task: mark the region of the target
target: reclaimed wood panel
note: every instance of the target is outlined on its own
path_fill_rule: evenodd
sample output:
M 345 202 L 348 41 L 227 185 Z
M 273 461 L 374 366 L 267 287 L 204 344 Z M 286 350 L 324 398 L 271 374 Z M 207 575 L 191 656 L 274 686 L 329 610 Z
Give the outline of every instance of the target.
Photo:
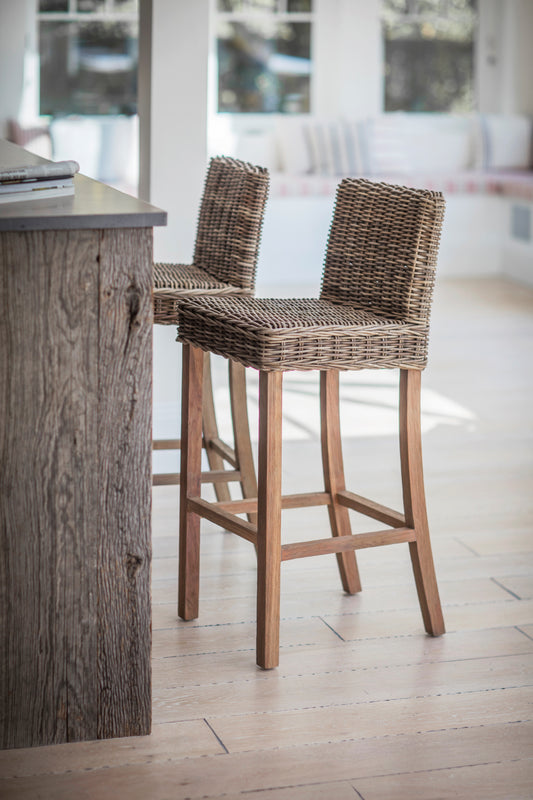
M 151 410 L 152 316 L 152 230 L 125 230 L 103 231 L 100 246 L 99 326 L 99 431 L 100 518 L 98 546 L 98 691 L 98 738 L 148 734 L 151 726 L 151 622 L 150 599 L 151 562 Z
M 12 748 L 148 732 L 150 728 L 150 561 L 151 229 L 5 232 L 0 237 L 0 475 L 0 748 Z

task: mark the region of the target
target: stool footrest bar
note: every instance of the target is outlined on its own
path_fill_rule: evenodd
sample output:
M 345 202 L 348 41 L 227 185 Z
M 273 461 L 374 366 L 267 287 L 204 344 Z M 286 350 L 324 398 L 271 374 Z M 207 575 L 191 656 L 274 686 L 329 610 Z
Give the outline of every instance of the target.
M 406 523 L 405 516 L 399 512 L 365 498 L 347 490 L 342 490 L 337 493 L 337 500 L 339 504 L 377 520 L 382 522 L 395 528 L 402 528 Z
M 205 450 L 209 448 L 217 453 L 235 468 L 238 466 L 234 449 L 218 438 L 213 438 L 207 443 L 202 439 L 202 446 Z M 181 450 L 181 439 L 158 439 L 152 441 L 152 448 L 154 451 Z
M 302 493 L 282 496 L 281 501 L 281 506 L 283 510 L 287 509 L 327 505 L 331 505 L 331 498 L 328 492 L 313 492 L 311 493 Z M 257 498 L 249 498 L 229 501 L 223 501 L 212 504 L 218 509 L 234 513 L 247 513 L 257 511 Z
M 399 528 L 391 531 L 389 530 L 366 533 L 293 543 L 282 545 L 282 561 L 324 554 L 335 553 L 399 543 L 416 541 L 415 530 L 411 528 Z
M 229 482 L 240 481 L 241 477 L 240 471 L 219 470 L 206 471 L 201 473 L 201 482 L 206 483 Z M 152 486 L 171 485 L 180 485 L 180 473 L 161 473 L 152 475 Z
M 152 441 L 152 450 L 181 450 L 181 439 L 159 439 Z
M 257 527 L 251 523 L 241 519 L 230 513 L 220 510 L 216 504 L 206 501 L 200 498 L 189 498 L 187 502 L 188 511 L 195 513 L 202 517 L 243 538 L 255 544 L 257 539 Z

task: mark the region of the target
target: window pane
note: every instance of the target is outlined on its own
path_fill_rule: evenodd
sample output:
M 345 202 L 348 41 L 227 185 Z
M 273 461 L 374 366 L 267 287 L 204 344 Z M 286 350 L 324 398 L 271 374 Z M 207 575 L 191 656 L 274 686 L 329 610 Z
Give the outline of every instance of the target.
M 474 101 L 473 70 L 473 54 L 471 45 L 454 42 L 438 41 L 410 41 L 395 40 L 386 42 L 385 52 L 386 64 L 386 84 L 385 111 L 448 111 L 465 112 L 473 109 Z
M 279 0 L 218 0 L 218 11 L 223 12 L 230 12 L 234 11 L 239 12 L 259 11 L 266 12 L 278 12 Z
M 104 10 L 105 4 L 105 0 L 77 0 L 77 11 L 84 13 L 92 13 Z
M 477 18 L 476 13 L 476 0 L 384 0 L 383 13 L 385 48 L 385 111 L 471 111 L 474 106 L 474 41 Z
M 312 12 L 312 0 L 287 0 L 287 12 Z
M 265 22 L 254 24 L 233 22 L 220 24 L 218 40 L 218 110 L 232 112 L 309 112 L 311 62 L 310 57 L 310 23 L 287 23 Z
M 137 14 L 138 10 L 138 0 L 114 0 L 114 11 L 121 13 L 126 13 Z
M 68 12 L 68 0 L 39 0 L 39 12 Z
M 43 20 L 40 24 L 40 91 L 41 114 L 51 115 L 70 114 L 136 114 L 137 80 L 137 23 L 113 22 L 56 22 Z

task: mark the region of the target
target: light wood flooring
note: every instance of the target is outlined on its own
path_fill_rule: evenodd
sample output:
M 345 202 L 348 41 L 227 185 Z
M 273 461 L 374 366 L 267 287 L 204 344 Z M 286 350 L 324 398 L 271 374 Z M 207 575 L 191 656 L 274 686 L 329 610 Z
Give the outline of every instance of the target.
M 519 800 L 533 795 L 533 290 L 496 280 L 441 282 L 434 307 L 429 366 L 423 378 L 423 411 L 426 490 L 436 565 L 448 633 L 436 640 L 424 635 L 406 544 L 359 553 L 363 592 L 354 598 L 343 595 L 332 555 L 283 563 L 280 668 L 265 673 L 255 667 L 255 554 L 250 544 L 204 523 L 200 619 L 186 624 L 176 619 L 176 489 L 154 488 L 153 637 L 153 733 L 150 737 L 65 745 L 0 753 L 0 797 L 69 800 L 223 798 L 227 800 L 421 800 Z M 381 502 L 400 507 L 397 442 L 392 433 L 396 399 L 393 373 L 365 373 L 344 377 L 343 414 L 348 428 L 344 449 L 348 488 Z M 308 375 L 287 378 L 284 492 L 321 489 L 317 410 L 317 380 Z M 285 540 L 320 536 L 328 521 L 324 508 L 283 512 Z M 353 515 L 354 530 L 371 529 L 372 524 Z

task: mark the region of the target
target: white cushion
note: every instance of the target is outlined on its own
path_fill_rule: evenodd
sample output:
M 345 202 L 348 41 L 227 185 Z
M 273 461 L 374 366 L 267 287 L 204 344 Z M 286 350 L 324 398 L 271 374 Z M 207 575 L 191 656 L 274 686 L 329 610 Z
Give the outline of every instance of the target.
M 405 126 L 408 156 L 411 170 L 423 172 L 432 171 L 458 172 L 470 168 L 473 162 L 472 128 L 470 119 L 466 116 L 434 113 L 406 115 Z
M 311 168 L 308 151 L 303 132 L 303 123 L 301 117 L 282 117 L 275 123 L 274 134 L 276 139 L 278 164 L 281 171 L 296 174 L 308 174 Z
M 366 124 L 365 139 L 368 161 L 368 172 L 373 175 L 393 175 L 408 172 L 411 168 L 408 154 L 405 121 L 406 114 L 402 113 L 392 113 L 369 119 Z
M 476 132 L 476 159 L 475 166 L 483 169 L 526 168 L 532 165 L 532 119 L 526 116 L 514 115 L 480 114 L 477 119 Z

